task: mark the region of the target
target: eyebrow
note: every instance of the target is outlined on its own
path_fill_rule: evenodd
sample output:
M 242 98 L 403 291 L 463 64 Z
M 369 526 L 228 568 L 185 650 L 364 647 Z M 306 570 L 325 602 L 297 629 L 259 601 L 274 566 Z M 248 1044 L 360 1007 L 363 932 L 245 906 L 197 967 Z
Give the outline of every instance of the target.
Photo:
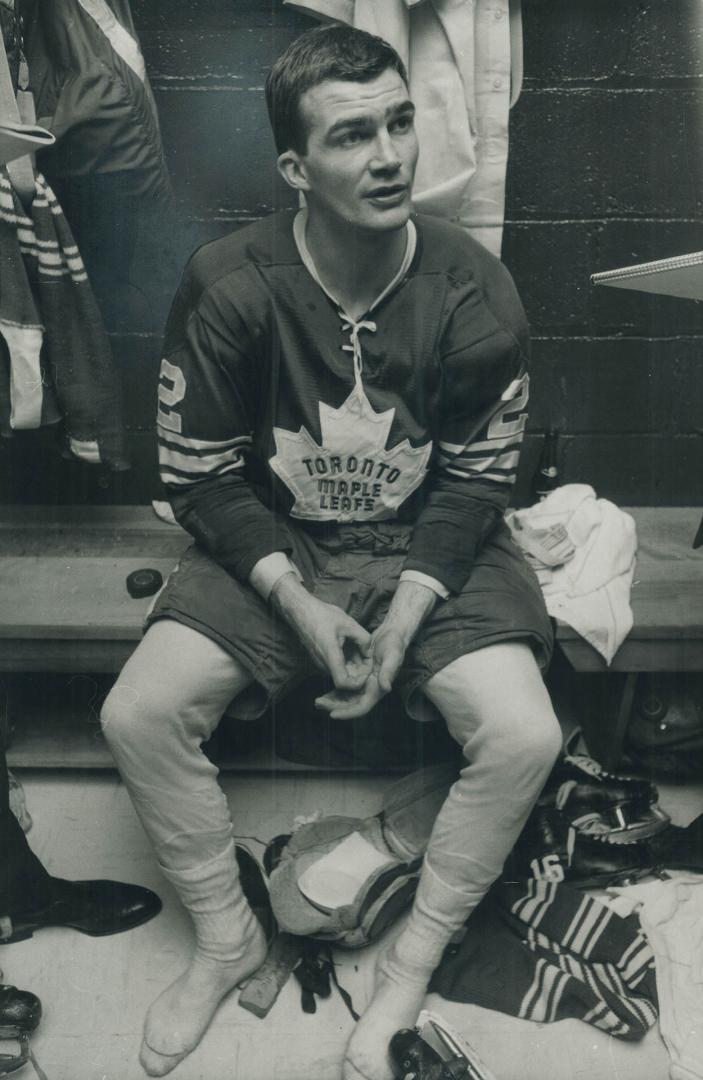
M 375 119 L 369 114 L 347 119 L 342 119 L 336 122 L 330 127 L 326 133 L 326 137 L 330 137 L 344 130 L 350 130 L 366 128 Z M 404 102 L 391 106 L 386 114 L 386 119 L 391 119 L 403 115 L 414 115 L 416 110 L 414 105 L 408 98 Z

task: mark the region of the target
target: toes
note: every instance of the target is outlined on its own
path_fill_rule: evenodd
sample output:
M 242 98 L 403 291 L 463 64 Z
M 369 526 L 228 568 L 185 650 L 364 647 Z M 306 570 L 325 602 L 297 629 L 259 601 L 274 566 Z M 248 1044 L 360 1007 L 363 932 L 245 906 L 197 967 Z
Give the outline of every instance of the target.
M 152 1010 L 156 1011 L 153 1005 L 146 1018 L 140 1053 L 140 1061 L 147 1074 L 153 1076 L 163 1076 L 170 1072 L 193 1051 L 199 1040 L 190 1039 L 171 1027 L 162 1031 L 158 1019 L 155 1023 Z
M 173 1055 L 167 1055 L 161 1054 L 155 1051 L 144 1041 L 140 1051 L 139 1059 L 141 1064 L 147 1075 L 158 1077 L 166 1075 L 174 1069 L 187 1055 L 189 1051 Z
M 152 1005 L 148 1011 L 145 1019 L 142 1036 L 142 1051 L 153 1055 L 159 1059 L 168 1059 L 181 1060 L 195 1048 L 203 1032 L 192 1031 L 189 1026 L 185 1031 L 173 1008 L 169 1008 L 169 987 Z M 189 1019 L 193 1019 L 192 1013 Z

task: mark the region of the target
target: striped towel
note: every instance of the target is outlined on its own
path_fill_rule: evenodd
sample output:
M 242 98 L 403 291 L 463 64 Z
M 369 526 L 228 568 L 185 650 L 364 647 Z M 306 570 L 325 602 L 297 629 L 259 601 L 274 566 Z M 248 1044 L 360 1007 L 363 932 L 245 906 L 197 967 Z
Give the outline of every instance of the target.
M 657 1019 L 658 1011 L 653 953 L 635 914 L 624 919 L 597 900 L 563 883 L 533 880 L 495 886 L 467 922 L 464 940 L 448 949 L 429 987 L 449 1000 L 476 1004 L 539 1023 L 577 1017 L 624 1040 L 640 1040 Z
M 118 469 L 127 468 L 121 419 L 121 389 L 102 319 L 71 231 L 55 196 L 41 174 L 36 175 L 36 194 L 27 213 L 12 187 L 6 169 L 0 169 L 0 415 L 0 430 L 4 435 L 64 420 L 70 449 L 78 458 Z

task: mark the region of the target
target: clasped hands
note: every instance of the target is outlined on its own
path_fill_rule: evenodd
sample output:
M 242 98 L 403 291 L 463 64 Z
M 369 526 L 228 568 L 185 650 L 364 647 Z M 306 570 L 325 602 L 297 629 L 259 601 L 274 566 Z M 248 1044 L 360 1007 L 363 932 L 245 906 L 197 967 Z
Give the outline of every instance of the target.
M 333 719 L 352 719 L 366 715 L 390 690 L 403 662 L 407 644 L 399 629 L 382 623 L 371 635 L 355 624 L 365 637 L 361 639 L 356 635 L 347 637 L 342 644 L 344 660 L 344 677 L 338 681 L 330 669 L 335 686 L 332 690 L 316 699 L 315 706 L 328 712 Z
M 436 595 L 424 586 L 404 582 L 399 585 L 385 619 L 374 632 L 370 633 L 336 605 L 326 603 L 311 595 L 292 574 L 283 576 L 275 588 L 274 601 L 318 665 L 330 674 L 335 688 L 315 700 L 316 706 L 328 712 L 333 719 L 353 719 L 363 716 L 389 692 L 402 664 L 407 649 L 422 620 L 434 606 Z

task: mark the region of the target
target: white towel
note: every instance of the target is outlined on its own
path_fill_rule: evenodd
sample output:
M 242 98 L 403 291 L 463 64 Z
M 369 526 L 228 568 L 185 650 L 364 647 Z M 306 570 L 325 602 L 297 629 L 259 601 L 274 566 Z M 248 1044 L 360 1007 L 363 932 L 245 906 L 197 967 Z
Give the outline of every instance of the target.
M 642 927 L 655 954 L 656 978 L 660 1009 L 660 1031 L 671 1057 L 670 1080 L 703 1080 L 703 916 L 703 877 L 687 873 L 666 881 L 653 881 L 608 891 L 617 896 L 615 909 L 623 915 L 637 909 Z
M 510 514 L 507 518 L 514 539 L 524 551 L 537 572 L 549 614 L 571 626 L 600 653 L 609 665 L 632 626 L 633 620 L 630 599 L 637 546 L 635 523 L 632 517 L 607 500 L 598 499 L 590 486 L 581 483 L 561 486 L 534 506 Z M 555 553 L 565 561 L 554 566 Z

